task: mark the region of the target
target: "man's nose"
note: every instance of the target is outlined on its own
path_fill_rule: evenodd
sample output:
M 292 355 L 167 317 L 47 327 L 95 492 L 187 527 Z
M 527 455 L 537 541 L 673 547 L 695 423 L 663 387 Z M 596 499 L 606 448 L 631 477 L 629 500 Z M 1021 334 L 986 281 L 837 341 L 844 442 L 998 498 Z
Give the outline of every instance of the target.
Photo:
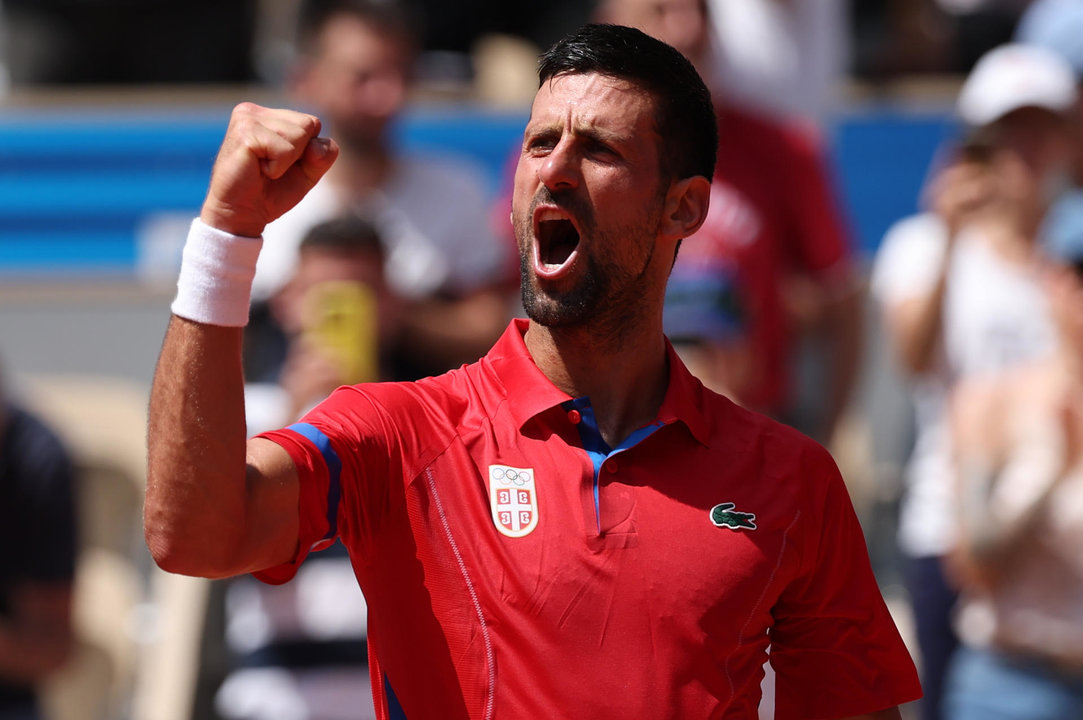
M 574 150 L 569 143 L 560 141 L 544 159 L 538 171 L 539 178 L 546 187 L 552 191 L 575 188 L 579 182 L 579 165 Z

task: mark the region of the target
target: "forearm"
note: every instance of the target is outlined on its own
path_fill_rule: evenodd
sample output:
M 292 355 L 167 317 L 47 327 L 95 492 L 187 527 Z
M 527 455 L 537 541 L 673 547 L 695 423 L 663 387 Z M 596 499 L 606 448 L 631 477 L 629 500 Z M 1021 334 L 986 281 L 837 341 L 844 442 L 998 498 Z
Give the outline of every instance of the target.
M 145 538 L 156 561 L 166 570 L 185 574 L 219 576 L 233 574 L 237 561 L 230 552 L 242 547 L 246 502 L 246 439 L 241 362 L 242 328 L 202 324 L 174 316 L 167 331 L 151 392 L 148 432 L 148 473 L 145 510 Z
M 828 395 L 825 415 L 823 419 L 824 441 L 829 442 L 832 438 L 839 422 L 850 401 L 857 376 L 859 372 L 864 339 L 862 311 L 862 293 L 855 289 L 829 303 L 825 329 L 828 358 Z
M 1051 447 L 1038 447 L 1018 450 L 1003 467 L 996 468 L 972 458 L 960 463 L 959 479 L 960 483 L 959 504 L 962 517 L 960 541 L 970 561 L 983 571 L 995 571 L 1010 552 L 1030 533 L 1047 508 L 1050 496 L 1062 475 L 1059 460 Z
M 940 341 L 943 324 L 943 308 L 947 282 L 945 269 L 940 275 L 931 291 L 923 297 L 908 301 L 904 310 L 900 311 L 892 324 L 895 344 L 904 368 L 911 373 L 918 374 L 928 371 L 932 366 L 936 349 Z
M 295 205 L 331 166 L 339 150 L 333 141 L 319 137 L 320 121 L 312 115 L 242 103 L 234 109 L 213 169 L 198 223 L 194 223 L 185 247 L 176 301 L 152 387 L 148 431 L 148 474 L 144 516 L 146 540 L 154 558 L 163 569 L 184 574 L 219 577 L 265 568 L 288 560 L 297 543 L 297 473 L 287 453 L 270 441 L 246 440 L 241 354 L 243 326 L 247 321 L 250 290 L 260 246 L 258 238 L 267 224 Z

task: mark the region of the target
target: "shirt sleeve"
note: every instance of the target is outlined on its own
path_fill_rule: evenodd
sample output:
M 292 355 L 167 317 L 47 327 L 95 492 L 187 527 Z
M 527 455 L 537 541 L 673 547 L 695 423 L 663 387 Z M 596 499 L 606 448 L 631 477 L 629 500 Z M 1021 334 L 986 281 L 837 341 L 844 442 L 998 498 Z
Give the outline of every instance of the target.
M 360 386 L 342 387 L 297 422 L 283 429 L 263 433 L 258 436 L 270 440 L 285 449 L 295 465 L 299 480 L 299 541 L 295 557 L 289 562 L 254 573 L 257 579 L 272 584 L 281 584 L 291 579 L 309 553 L 324 549 L 341 536 L 351 549 L 363 549 L 364 544 L 356 540 L 365 536 L 365 527 L 371 527 L 368 519 L 382 507 L 381 491 L 386 490 L 390 470 L 388 460 L 394 453 L 391 448 L 394 438 L 385 415 Z
M 802 556 L 796 577 L 783 592 L 775 608 L 775 624 L 771 631 L 771 663 L 776 672 L 776 716 L 777 720 L 844 717 L 877 711 L 917 699 L 921 694 L 915 667 L 883 600 L 870 567 L 864 539 L 844 485 L 833 461 L 821 447 L 808 453 L 804 462 L 808 496 L 803 505 Z
M 946 227 L 937 216 L 930 214 L 921 214 L 902 219 L 894 224 L 887 232 L 875 259 L 871 277 L 871 293 L 882 305 L 889 306 L 928 294 L 932 290 L 947 247 Z

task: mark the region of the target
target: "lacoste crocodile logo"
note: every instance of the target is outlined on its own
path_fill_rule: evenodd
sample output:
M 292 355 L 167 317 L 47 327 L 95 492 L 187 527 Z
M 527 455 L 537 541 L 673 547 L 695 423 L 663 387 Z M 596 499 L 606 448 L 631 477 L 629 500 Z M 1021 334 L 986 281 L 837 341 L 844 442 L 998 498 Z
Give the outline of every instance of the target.
M 734 510 L 736 504 L 726 501 L 715 506 L 710 511 L 711 522 L 718 527 L 724 527 L 735 530 L 743 529 L 756 530 L 755 513 L 743 512 Z

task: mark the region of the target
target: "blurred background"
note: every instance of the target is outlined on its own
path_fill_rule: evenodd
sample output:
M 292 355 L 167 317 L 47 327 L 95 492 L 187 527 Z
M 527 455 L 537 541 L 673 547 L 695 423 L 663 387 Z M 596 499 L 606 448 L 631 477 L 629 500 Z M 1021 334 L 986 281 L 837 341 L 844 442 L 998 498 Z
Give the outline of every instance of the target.
M 227 669 L 220 584 L 168 576 L 156 571 L 142 543 L 141 521 L 146 397 L 168 316 L 187 225 L 198 210 L 232 105 L 242 100 L 288 106 L 298 0 L 2 0 L 0 14 L 0 354 L 6 394 L 53 427 L 73 457 L 79 535 L 73 607 L 76 649 L 45 689 L 48 718 L 171 720 L 218 717 L 212 699 Z M 762 112 L 802 125 L 822 148 L 834 182 L 862 284 L 888 227 L 916 211 L 938 147 L 959 132 L 953 106 L 962 80 L 985 51 L 1011 39 L 1028 0 L 722 0 L 712 3 L 714 31 L 724 49 L 723 90 Z M 587 0 L 522 3 L 503 0 L 425 1 L 414 8 L 421 44 L 407 106 L 390 129 L 394 147 L 406 153 L 460 154 L 479 165 L 495 217 L 507 216 L 500 199 L 536 86 L 534 67 L 538 53 L 565 32 L 596 16 Z M 830 439 L 866 529 L 876 570 L 905 632 L 909 629 L 894 540 L 901 471 L 914 437 L 903 382 L 884 340 L 878 314 L 861 295 L 865 342 L 846 413 Z M 795 408 L 819 403 L 815 352 L 793 353 Z

